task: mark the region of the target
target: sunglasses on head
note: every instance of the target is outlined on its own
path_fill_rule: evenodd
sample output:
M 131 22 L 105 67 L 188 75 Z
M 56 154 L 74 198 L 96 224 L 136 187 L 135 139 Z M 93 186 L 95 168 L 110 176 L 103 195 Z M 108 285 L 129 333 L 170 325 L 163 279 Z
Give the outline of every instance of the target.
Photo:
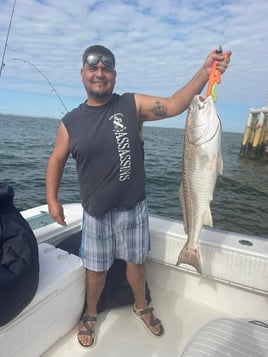
M 108 56 L 99 55 L 91 54 L 87 56 L 86 61 L 87 64 L 92 66 L 96 66 L 99 62 L 99 61 L 103 61 L 102 62 L 105 67 L 114 68 L 114 62 L 112 58 Z

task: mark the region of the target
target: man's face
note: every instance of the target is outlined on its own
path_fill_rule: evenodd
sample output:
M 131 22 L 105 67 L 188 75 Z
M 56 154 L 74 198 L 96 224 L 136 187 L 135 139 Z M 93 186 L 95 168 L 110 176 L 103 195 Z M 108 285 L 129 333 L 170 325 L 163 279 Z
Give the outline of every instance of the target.
M 90 60 L 84 64 L 81 70 L 81 77 L 89 98 L 101 102 L 109 99 L 113 91 L 115 83 L 116 73 L 114 66 L 105 61 L 105 56 L 103 56 L 103 61 L 101 55 L 97 54 L 92 54 L 92 61 Z

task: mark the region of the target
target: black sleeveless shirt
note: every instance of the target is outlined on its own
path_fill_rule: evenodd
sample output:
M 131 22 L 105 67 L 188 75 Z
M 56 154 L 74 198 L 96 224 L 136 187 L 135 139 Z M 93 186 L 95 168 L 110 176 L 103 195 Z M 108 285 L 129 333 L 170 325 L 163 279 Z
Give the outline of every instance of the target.
M 145 198 L 145 176 L 143 142 L 139 134 L 139 122 L 136 109 L 134 94 L 126 93 L 122 95 L 114 94 L 109 102 L 101 106 L 93 107 L 83 103 L 66 115 L 62 120 L 68 132 L 69 136 L 70 148 L 72 155 L 76 161 L 82 206 L 92 216 L 99 217 L 111 209 L 116 208 L 129 208 Z

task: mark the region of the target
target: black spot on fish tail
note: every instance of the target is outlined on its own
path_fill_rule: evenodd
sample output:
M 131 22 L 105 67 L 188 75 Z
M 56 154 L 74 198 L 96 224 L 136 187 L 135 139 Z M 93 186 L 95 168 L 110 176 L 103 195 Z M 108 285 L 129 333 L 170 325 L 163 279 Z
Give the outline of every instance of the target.
M 202 274 L 201 263 L 200 259 L 200 255 L 198 249 L 193 249 L 189 248 L 185 245 L 181 251 L 178 257 L 177 264 L 176 262 L 177 267 L 179 264 L 186 264 L 190 265 L 194 267 L 198 273 Z

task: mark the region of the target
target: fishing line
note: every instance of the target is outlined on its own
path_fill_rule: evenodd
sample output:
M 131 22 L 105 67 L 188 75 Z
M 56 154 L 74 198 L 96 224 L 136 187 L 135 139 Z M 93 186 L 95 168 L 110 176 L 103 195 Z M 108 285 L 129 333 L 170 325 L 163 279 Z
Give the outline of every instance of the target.
M 38 72 L 36 73 L 40 73 L 49 85 L 54 93 L 55 93 L 59 100 L 63 106 L 67 114 L 68 112 L 68 110 L 64 102 L 57 91 L 53 85 L 44 73 L 35 65 L 29 61 L 24 59 L 17 58 L 13 58 L 13 60 L 21 61 L 30 65 Z

